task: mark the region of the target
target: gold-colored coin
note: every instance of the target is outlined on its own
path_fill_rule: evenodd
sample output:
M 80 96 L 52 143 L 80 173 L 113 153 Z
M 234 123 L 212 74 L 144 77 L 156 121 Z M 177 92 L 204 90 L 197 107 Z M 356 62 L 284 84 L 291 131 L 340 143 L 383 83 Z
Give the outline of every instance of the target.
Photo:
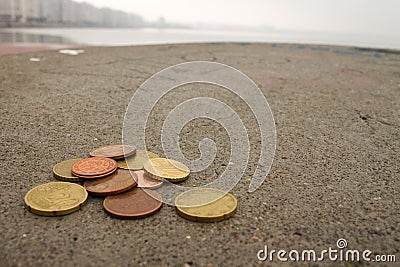
M 53 168 L 53 174 L 55 178 L 59 180 L 71 182 L 76 182 L 81 181 L 84 179 L 75 176 L 72 174 L 71 169 L 72 165 L 77 162 L 83 159 L 81 158 L 76 158 L 78 159 L 74 159 L 66 160 L 62 162 L 56 164 Z
M 86 202 L 88 195 L 87 191 L 81 186 L 77 184 L 66 182 L 52 182 L 40 185 L 30 190 L 25 196 L 25 203 L 29 211 L 36 214 L 46 216 L 56 216 L 69 214 L 80 209 Z
M 232 217 L 236 211 L 237 207 L 237 200 L 235 196 L 231 194 L 217 189 L 207 188 L 198 188 L 181 193 L 176 197 L 175 202 L 176 209 L 179 215 L 187 219 L 200 222 L 216 222 Z
M 161 180 L 165 179 L 171 182 L 179 182 L 187 179 L 190 173 L 189 168 L 183 164 L 177 161 L 169 159 L 163 158 L 154 158 L 144 163 L 144 169 L 149 176 L 155 179 Z
M 156 154 L 152 152 L 143 150 L 136 150 L 136 155 L 131 157 L 127 158 L 124 160 L 117 161 L 118 167 L 118 168 L 134 170 L 139 170 L 143 169 L 143 165 L 148 159 L 149 158 L 156 158 L 160 157 Z M 146 158 L 146 154 L 147 152 L 147 156 Z

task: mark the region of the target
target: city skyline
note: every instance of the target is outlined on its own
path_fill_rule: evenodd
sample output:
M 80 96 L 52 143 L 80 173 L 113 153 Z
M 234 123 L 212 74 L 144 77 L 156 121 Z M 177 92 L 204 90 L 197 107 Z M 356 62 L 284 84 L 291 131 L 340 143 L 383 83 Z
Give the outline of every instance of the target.
M 90 26 L 113 27 L 142 27 L 147 25 L 141 16 L 129 12 L 113 9 L 107 7 L 99 8 L 85 2 L 79 2 L 72 0 L 0 0 L 0 26 L 10 27 L 17 26 Z

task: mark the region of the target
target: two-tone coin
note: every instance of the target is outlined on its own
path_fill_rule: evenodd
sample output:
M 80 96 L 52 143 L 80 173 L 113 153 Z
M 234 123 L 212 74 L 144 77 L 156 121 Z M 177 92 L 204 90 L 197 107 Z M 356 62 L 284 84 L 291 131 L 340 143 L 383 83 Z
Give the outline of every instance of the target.
M 140 188 L 133 188 L 133 189 L 121 194 L 108 196 L 104 199 L 103 204 L 104 209 L 109 213 L 114 216 L 118 218 L 125 219 L 134 219 L 139 218 L 146 217 L 151 215 L 157 211 L 162 207 L 162 200 L 161 195 L 156 192 L 157 191 L 149 190 L 144 191 Z
M 52 182 L 40 185 L 28 191 L 24 198 L 26 207 L 33 213 L 45 216 L 56 216 L 69 214 L 80 209 L 86 202 L 88 195 L 87 191 L 81 186 L 75 183 L 63 182 Z
M 144 169 L 146 172 L 146 174 L 155 179 L 161 180 L 165 179 L 171 182 L 178 182 L 183 181 L 187 179 L 190 173 L 189 168 L 183 164 L 177 161 L 165 158 L 154 158 L 144 163 Z
M 147 175 L 146 174 L 144 170 L 143 170 L 134 171 L 134 172 L 137 178 L 137 186 L 141 188 L 155 189 L 161 187 L 163 183 L 163 181 L 161 180 L 157 180 L 152 178 Z
M 60 162 L 56 164 L 53 168 L 53 175 L 56 179 L 69 182 L 75 182 L 82 181 L 83 179 L 79 177 L 73 175 L 71 171 L 71 168 L 73 164 L 83 159 L 81 158 L 77 158 L 75 159 L 71 159 Z
M 132 173 L 132 175 L 129 170 L 120 169 L 115 172 L 107 177 L 93 180 L 85 180 L 84 185 L 85 189 L 90 193 L 94 195 L 101 196 L 105 196 L 109 195 L 118 194 L 129 190 L 137 185 L 137 178 L 136 174 Z
M 158 158 L 158 155 L 152 152 L 143 150 L 136 150 L 136 155 L 122 160 L 117 161 L 118 167 L 118 168 L 134 170 L 139 170 L 143 169 L 143 166 L 146 161 L 151 158 Z
M 95 179 L 107 176 L 111 174 L 117 170 L 117 165 L 116 161 L 110 158 L 98 157 L 93 157 L 89 158 L 83 159 L 77 162 L 72 165 L 71 170 L 72 174 L 78 177 L 88 179 Z
M 93 150 L 88 154 L 93 157 L 104 157 L 111 158 L 116 160 L 130 157 L 131 156 L 135 155 L 136 151 L 136 148 L 130 145 L 111 145 L 109 146 L 108 146 L 97 148 Z
M 229 193 L 217 189 L 209 188 L 198 188 L 189 190 L 182 193 L 176 197 L 175 202 L 176 209 L 179 215 L 187 219 L 200 222 L 215 222 L 223 220 L 233 216 L 237 208 L 237 200 L 235 196 Z

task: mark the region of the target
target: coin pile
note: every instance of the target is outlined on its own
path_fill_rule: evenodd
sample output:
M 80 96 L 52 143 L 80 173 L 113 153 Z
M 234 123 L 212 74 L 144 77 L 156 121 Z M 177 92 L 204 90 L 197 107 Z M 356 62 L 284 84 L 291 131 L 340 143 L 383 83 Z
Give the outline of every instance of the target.
M 161 187 L 164 180 L 174 183 L 184 181 L 189 177 L 190 171 L 188 167 L 177 161 L 160 157 L 152 152 L 141 150 L 129 145 L 112 145 L 95 149 L 88 154 L 92 157 L 71 159 L 58 163 L 53 168 L 53 176 L 63 182 L 52 182 L 38 186 L 30 190 L 25 196 L 25 203 L 29 211 L 39 215 L 50 216 L 66 215 L 78 210 L 85 204 L 89 194 L 95 196 L 105 197 L 103 204 L 104 210 L 115 217 L 123 219 L 132 219 L 145 217 L 153 214 L 162 207 L 162 197 L 155 189 Z M 178 214 L 184 218 L 202 222 L 213 222 L 227 219 L 235 213 L 237 206 L 237 200 L 233 195 L 216 189 L 206 188 L 198 188 L 181 193 L 175 199 L 175 204 Z M 84 182 L 82 186 L 71 182 Z

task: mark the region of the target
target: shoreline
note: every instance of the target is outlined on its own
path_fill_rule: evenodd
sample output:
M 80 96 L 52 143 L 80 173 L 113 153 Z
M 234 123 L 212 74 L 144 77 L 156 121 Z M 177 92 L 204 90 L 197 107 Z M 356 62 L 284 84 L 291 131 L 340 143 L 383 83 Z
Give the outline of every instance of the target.
M 375 48 L 371 47 L 366 47 L 342 45 L 327 44 L 299 43 L 287 43 L 265 42 L 203 42 L 181 43 L 171 43 L 149 44 L 112 45 L 98 45 L 76 44 L 47 43 L 25 42 L 9 42 L 1 43 L 0 41 L 0 56 L 33 52 L 39 52 L 52 51 L 62 49 L 71 49 L 92 47 L 93 48 L 112 48 L 118 47 L 122 48 L 131 47 L 147 47 L 165 45 L 173 45 L 171 46 L 180 45 L 207 45 L 205 44 L 214 45 L 230 45 L 230 44 L 243 46 L 252 45 L 270 45 L 274 47 L 283 46 L 290 46 L 295 49 L 299 49 L 310 48 L 314 50 L 328 51 L 331 48 L 343 49 L 343 54 L 345 50 L 355 51 L 347 53 L 357 55 L 355 54 L 370 53 L 385 54 L 400 55 L 400 49 Z M 337 53 L 341 53 L 339 49 Z
M 211 43 L 215 42 L 222 43 L 242 42 L 243 43 L 262 43 L 295 44 L 314 45 L 343 46 L 376 49 L 400 50 L 400 38 L 389 36 L 379 36 L 381 35 L 368 36 L 364 34 L 346 34 L 318 32 L 274 31 L 248 31 L 248 32 L 213 29 L 209 30 L 203 29 L 177 29 L 131 28 L 10 28 L 5 29 L 0 29 L 0 39 L 3 42 L 37 42 L 71 44 L 97 46 L 117 46 L 171 44 Z

